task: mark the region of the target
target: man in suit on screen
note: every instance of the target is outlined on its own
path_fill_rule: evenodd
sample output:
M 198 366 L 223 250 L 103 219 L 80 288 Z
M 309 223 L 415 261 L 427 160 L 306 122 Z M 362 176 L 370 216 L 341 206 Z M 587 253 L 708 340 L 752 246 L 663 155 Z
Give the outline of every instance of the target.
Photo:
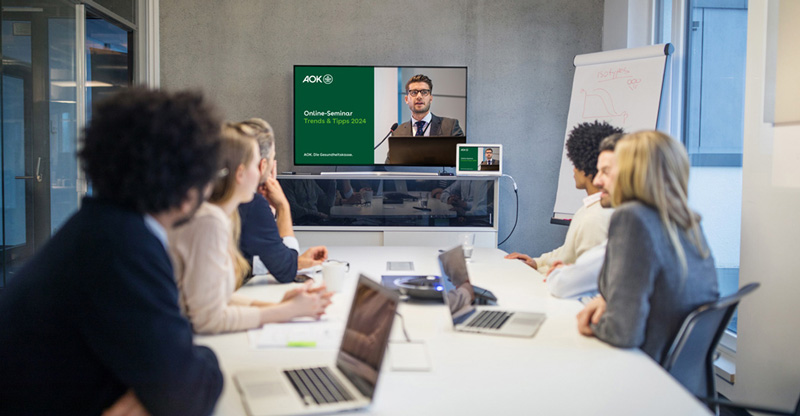
M 433 92 L 432 80 L 424 74 L 418 74 L 410 78 L 406 85 L 406 92 L 405 101 L 411 111 L 411 119 L 401 124 L 394 132 L 393 136 L 463 136 L 464 134 L 457 119 L 436 116 L 430 110 L 433 99 Z
M 489 165 L 496 165 L 500 163 L 497 160 L 493 159 L 493 149 L 491 148 L 486 148 L 485 151 L 485 160 L 480 163 L 484 166 Z

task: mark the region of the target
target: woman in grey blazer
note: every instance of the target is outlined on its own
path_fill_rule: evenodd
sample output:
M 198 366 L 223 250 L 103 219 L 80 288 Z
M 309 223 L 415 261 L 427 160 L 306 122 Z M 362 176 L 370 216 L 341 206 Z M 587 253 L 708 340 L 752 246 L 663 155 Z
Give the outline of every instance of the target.
M 640 348 L 660 364 L 685 317 L 700 305 L 716 300 L 719 296 L 714 262 L 700 224 L 700 216 L 688 207 L 689 160 L 683 144 L 657 131 L 644 131 L 624 136 L 617 144 L 612 163 L 599 173 L 596 179 L 603 192 L 609 195 L 616 209 L 611 219 L 606 257 L 598 282 L 600 295 L 591 301 L 578 316 L 578 327 L 582 334 L 596 337 L 615 346 L 626 348 Z

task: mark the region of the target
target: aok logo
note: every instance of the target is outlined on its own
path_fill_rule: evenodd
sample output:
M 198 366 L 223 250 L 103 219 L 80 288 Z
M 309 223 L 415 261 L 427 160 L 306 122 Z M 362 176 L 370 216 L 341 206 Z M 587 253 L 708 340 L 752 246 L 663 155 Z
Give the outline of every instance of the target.
M 325 84 L 331 84 L 333 81 L 333 76 L 329 74 L 327 74 L 322 76 L 316 75 L 308 75 L 303 79 L 302 83 L 319 83 L 321 82 Z

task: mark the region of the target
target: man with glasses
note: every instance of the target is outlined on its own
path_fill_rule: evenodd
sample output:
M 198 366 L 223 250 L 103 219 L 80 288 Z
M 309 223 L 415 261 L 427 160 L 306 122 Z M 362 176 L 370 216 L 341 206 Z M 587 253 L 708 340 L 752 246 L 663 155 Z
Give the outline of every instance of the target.
M 496 165 L 498 164 L 497 160 L 493 159 L 493 149 L 491 148 L 486 148 L 485 151 L 485 157 L 484 161 L 481 162 L 481 165 L 485 166 L 486 165 Z
M 424 74 L 418 74 L 410 78 L 406 85 L 406 91 L 405 102 L 410 107 L 412 119 L 403 123 L 393 132 L 393 136 L 463 136 L 464 134 L 457 119 L 442 117 L 437 116 L 431 113 L 430 108 L 433 100 L 432 89 L 432 80 Z

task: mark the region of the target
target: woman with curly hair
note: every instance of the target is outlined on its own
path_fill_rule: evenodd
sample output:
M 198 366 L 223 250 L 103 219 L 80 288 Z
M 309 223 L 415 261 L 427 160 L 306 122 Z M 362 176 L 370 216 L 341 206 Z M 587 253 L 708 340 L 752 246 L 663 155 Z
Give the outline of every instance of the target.
M 561 264 L 572 264 L 586 251 L 601 244 L 606 240 L 611 211 L 601 207 L 599 189 L 592 184 L 593 180 L 597 172 L 597 162 L 600 142 L 608 136 L 624 132 L 621 128 L 615 127 L 605 122 L 594 121 L 593 123 L 581 123 L 571 131 L 566 142 L 567 156 L 572 163 L 576 189 L 585 191 L 587 196 L 583 201 L 583 205 L 577 210 L 570 223 L 563 245 L 536 258 L 532 258 L 528 255 L 515 252 L 505 256 L 509 259 L 519 259 L 543 274 L 547 274 L 549 270 Z

